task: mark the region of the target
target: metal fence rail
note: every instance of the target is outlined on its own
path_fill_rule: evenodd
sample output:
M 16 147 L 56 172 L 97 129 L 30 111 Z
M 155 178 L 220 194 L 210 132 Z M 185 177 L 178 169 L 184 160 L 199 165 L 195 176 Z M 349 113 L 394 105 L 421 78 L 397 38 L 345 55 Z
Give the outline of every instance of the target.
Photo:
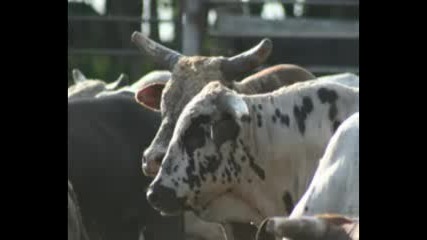
M 180 22 L 176 19 L 169 20 L 163 19 L 150 19 L 139 17 L 121 16 L 107 15 L 105 16 L 68 16 L 68 21 L 75 22 L 83 21 L 98 22 L 116 22 L 137 23 L 144 23 L 142 22 L 152 23 L 161 22 L 159 23 L 166 22 L 173 22 L 177 23 Z
M 208 32 L 213 36 L 236 37 L 257 37 L 261 36 L 266 37 L 293 38 L 327 38 L 350 39 L 355 39 L 359 37 L 359 25 L 358 21 L 342 21 L 318 19 L 314 20 L 308 19 L 292 19 L 280 20 L 267 20 L 257 17 L 235 15 L 223 14 L 218 19 L 214 27 Z M 239 26 L 239 31 L 236 31 L 235 26 Z
M 72 48 L 68 48 L 68 55 L 99 55 L 120 56 L 140 56 L 141 54 L 142 53 L 137 50 L 127 49 L 117 49 L 105 48 L 101 49 L 87 48 L 80 48 L 76 49 Z
M 297 4 L 312 5 L 333 6 L 359 6 L 359 0 L 307 0 L 303 1 L 289 0 L 275 0 L 274 2 L 285 4 Z M 271 1 L 261 0 L 255 0 L 243 1 L 221 0 L 208 0 L 209 3 L 220 4 L 240 4 L 238 5 L 247 4 L 254 4 L 271 3 Z
M 333 20 L 321 20 L 290 19 L 282 20 L 266 20 L 249 16 L 227 16 L 227 14 L 219 14 L 220 19 L 215 22 L 214 26 L 210 26 L 206 30 L 205 34 L 215 37 L 255 37 L 262 36 L 266 37 L 293 38 L 299 37 L 304 38 L 319 38 L 358 39 L 359 35 L 359 25 L 357 19 L 351 21 Z M 130 16 L 107 15 L 103 16 L 84 16 L 68 15 L 68 24 L 82 22 L 123 23 L 133 24 L 138 23 L 175 23 L 179 30 L 182 23 L 181 17 L 176 17 L 172 19 L 149 18 Z M 85 55 L 100 56 L 131 57 L 141 56 L 141 54 L 137 49 L 109 48 L 68 48 L 68 56 L 81 56 Z M 278 0 L 274 2 L 285 4 L 293 4 L 334 6 L 355 7 L 359 7 L 359 0 L 305 0 L 301 1 L 293 0 Z M 347 66 L 324 65 L 320 64 L 315 66 L 304 66 L 314 72 L 343 72 L 347 71 L 357 73 L 359 71 L 358 66 Z M 208 5 L 223 4 L 231 5 L 236 4 L 259 4 L 272 2 L 264 0 L 235 1 L 229 0 L 207 0 L 203 2 Z M 187 19 L 187 24 L 186 28 L 182 30 L 183 38 L 188 29 L 189 19 Z M 238 32 L 231 26 L 237 23 L 240 27 Z M 192 19 L 197 22 L 198 18 Z M 329 24 L 330 21 L 335 24 Z M 183 45 L 183 52 L 185 48 Z
M 180 24 L 180 19 L 169 19 L 149 18 L 126 16 L 111 15 L 97 16 L 86 16 L 72 15 L 68 17 L 68 22 L 72 24 L 74 22 L 106 22 L 129 23 L 171 23 Z M 68 55 L 94 55 L 117 56 L 126 56 L 124 57 L 140 56 L 141 54 L 138 50 L 132 49 L 108 48 L 68 48 Z

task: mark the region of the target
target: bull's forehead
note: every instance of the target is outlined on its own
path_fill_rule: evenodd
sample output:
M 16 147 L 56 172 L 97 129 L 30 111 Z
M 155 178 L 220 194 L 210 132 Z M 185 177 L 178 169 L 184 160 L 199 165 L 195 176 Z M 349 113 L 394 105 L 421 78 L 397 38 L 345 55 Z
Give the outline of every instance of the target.
M 223 80 L 224 78 L 220 68 L 222 57 L 205 57 L 196 56 L 192 57 L 184 57 L 176 64 L 172 73 L 172 79 L 166 85 L 163 91 L 161 105 L 162 116 L 167 116 L 171 121 L 176 121 L 187 103 L 208 83 L 215 80 Z
M 213 120 L 215 119 L 215 114 L 218 110 L 216 104 L 217 98 L 231 91 L 220 83 L 219 81 L 214 81 L 205 85 L 200 92 L 193 97 L 184 108 L 177 121 L 176 130 L 179 130 L 174 134 L 181 134 L 183 130 L 187 129 L 191 124 L 193 122 L 192 119 L 196 119 L 202 116 L 206 116 Z
M 198 119 L 203 116 L 205 118 L 212 119 L 214 113 L 216 109 L 212 102 L 212 96 L 205 96 L 207 97 L 193 98 L 183 110 L 177 121 L 177 122 L 173 136 L 173 139 L 180 139 L 187 129 L 193 124 L 199 123 L 199 121 L 195 121 L 193 120 Z

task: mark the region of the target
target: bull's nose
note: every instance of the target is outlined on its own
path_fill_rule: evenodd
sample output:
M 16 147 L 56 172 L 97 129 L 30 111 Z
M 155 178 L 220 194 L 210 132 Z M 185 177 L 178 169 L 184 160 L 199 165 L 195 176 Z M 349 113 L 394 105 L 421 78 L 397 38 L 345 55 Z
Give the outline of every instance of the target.
M 144 175 L 148 176 L 149 177 L 154 177 L 156 176 L 159 169 L 164 156 L 164 154 L 156 155 L 158 156 L 150 158 L 148 154 L 144 154 L 142 160 L 142 168 Z
M 181 208 L 181 201 L 177 198 L 176 193 L 173 189 L 164 186 L 159 184 L 153 184 L 148 190 L 147 195 L 147 199 L 148 201 L 154 208 L 163 212 L 172 214 L 180 210 Z

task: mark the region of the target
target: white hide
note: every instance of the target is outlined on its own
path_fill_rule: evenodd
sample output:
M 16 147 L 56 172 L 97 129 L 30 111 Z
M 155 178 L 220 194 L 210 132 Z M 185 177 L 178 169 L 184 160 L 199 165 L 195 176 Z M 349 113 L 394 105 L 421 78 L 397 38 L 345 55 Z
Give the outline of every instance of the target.
M 311 216 L 316 214 L 327 213 L 339 214 L 352 217 L 359 217 L 359 113 L 357 112 L 344 121 L 331 139 L 317 169 L 309 188 L 298 203 L 290 216 L 291 218 L 298 217 L 305 215 Z
M 318 77 L 317 80 L 319 81 L 326 82 L 330 82 L 339 83 L 350 87 L 354 87 L 359 88 L 359 76 L 356 75 L 352 73 L 339 73 L 341 74 L 325 75 L 327 76 Z

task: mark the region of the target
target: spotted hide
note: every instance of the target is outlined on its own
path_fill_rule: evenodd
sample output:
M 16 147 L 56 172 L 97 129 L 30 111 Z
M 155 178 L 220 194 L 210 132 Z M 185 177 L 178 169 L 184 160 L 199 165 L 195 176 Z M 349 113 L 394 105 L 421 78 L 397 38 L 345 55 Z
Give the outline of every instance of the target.
M 330 139 L 342 121 L 358 111 L 359 89 L 347 86 L 339 83 L 311 80 L 290 85 L 269 93 L 249 95 L 239 94 L 218 82 L 209 83 L 187 104 L 179 118 L 159 172 L 149 188 L 147 194 L 148 201 L 156 209 L 167 215 L 173 215 L 186 210 L 194 211 L 202 219 L 220 223 L 235 222 L 260 224 L 266 217 L 290 212 L 292 202 L 300 198 L 305 191 Z
M 323 156 L 320 160 L 319 165 L 316 171 L 308 189 L 296 206 L 290 217 L 295 217 L 318 214 L 328 212 L 354 217 L 359 217 L 359 113 L 357 112 L 344 121 L 340 126 L 330 141 Z
M 257 240 L 278 239 L 290 239 L 294 240 L 307 239 L 337 239 L 354 240 L 359 239 L 359 222 L 349 221 L 347 217 L 355 219 L 359 218 L 359 112 L 352 115 L 343 122 L 331 139 L 321 160 L 309 187 L 289 217 L 272 217 L 268 218 L 264 221 L 257 234 Z M 320 217 L 316 215 L 320 215 L 325 216 L 324 213 L 334 213 L 332 216 Z

